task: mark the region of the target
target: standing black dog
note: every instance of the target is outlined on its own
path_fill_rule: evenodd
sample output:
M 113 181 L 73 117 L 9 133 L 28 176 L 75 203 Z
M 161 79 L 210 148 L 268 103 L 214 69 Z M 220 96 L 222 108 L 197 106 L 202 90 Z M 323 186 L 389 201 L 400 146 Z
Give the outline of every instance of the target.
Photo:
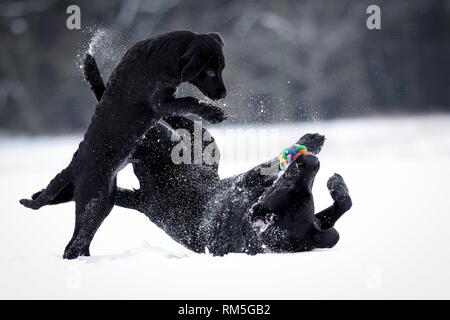
M 277 170 L 272 171 L 272 160 L 264 163 L 247 172 L 234 177 L 220 180 L 217 171 L 219 163 L 185 164 L 174 164 L 170 155 L 178 143 L 173 138 L 179 137 L 176 130 L 183 129 L 194 135 L 195 125 L 191 120 L 177 116 L 165 117 L 165 124 L 159 123 L 150 129 L 149 133 L 152 139 L 145 139 L 136 149 L 132 156 L 134 171 L 140 183 L 140 189 L 135 191 L 118 188 L 114 204 L 141 211 L 175 240 L 196 252 L 205 252 L 205 248 L 214 255 L 222 255 L 232 252 L 243 252 L 251 254 L 267 252 L 295 252 L 311 250 L 317 248 L 331 248 L 339 241 L 339 235 L 333 225 L 353 205 L 345 183 L 341 176 L 336 174 L 329 179 L 328 185 L 334 204 L 316 215 L 315 213 L 312 189 L 315 176 L 319 169 L 319 161 L 315 155 L 320 151 L 325 138 L 318 134 L 306 134 L 297 143 L 307 146 L 310 154 L 301 156 L 280 176 Z M 47 205 L 70 201 L 74 193 L 69 189 L 64 189 Z M 102 87 L 101 79 L 97 69 L 93 68 L 96 81 L 91 81 L 93 89 Z M 215 145 L 213 137 L 209 141 L 204 143 L 203 148 Z M 203 137 L 211 135 L 203 129 Z M 92 65 L 93 61 L 87 63 Z
M 216 100 L 226 96 L 226 90 L 222 78 L 222 71 L 225 65 L 222 50 L 223 42 L 219 34 L 197 34 L 186 31 L 176 31 L 141 41 L 128 50 L 113 72 L 96 109 L 92 121 L 69 166 L 56 176 L 39 196 L 34 199 L 22 199 L 21 203 L 29 208 L 37 209 L 51 201 L 63 190 L 71 190 L 76 204 L 76 219 L 74 233 L 64 252 L 64 258 L 70 259 L 89 255 L 89 246 L 97 230 L 113 207 L 116 188 L 116 175 L 130 160 L 130 156 L 145 136 L 147 140 L 157 139 L 147 132 L 162 116 L 191 113 L 197 114 L 211 122 L 221 122 L 226 117 L 220 108 L 202 103 L 191 97 L 175 99 L 174 94 L 177 86 L 182 82 L 189 82 L 195 85 L 209 98 Z

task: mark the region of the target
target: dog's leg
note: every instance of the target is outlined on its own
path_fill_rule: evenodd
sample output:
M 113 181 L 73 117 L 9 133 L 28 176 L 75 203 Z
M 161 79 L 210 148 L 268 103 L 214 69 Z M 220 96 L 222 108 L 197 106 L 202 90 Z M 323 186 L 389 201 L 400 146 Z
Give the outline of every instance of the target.
M 266 188 L 270 187 L 278 177 L 278 171 L 279 173 L 278 164 L 272 161 L 267 161 L 259 165 L 240 175 L 238 178 L 242 180 L 243 187 L 248 188 L 256 192 L 264 192 Z
M 179 129 L 185 129 L 189 131 L 192 135 L 194 132 L 194 128 L 195 124 L 194 121 L 184 116 L 179 116 L 176 115 L 172 116 L 168 116 L 163 118 L 163 120 L 170 128 L 174 130 Z M 205 128 L 202 129 L 206 130 Z
M 31 199 L 21 199 L 20 203 L 27 207 L 35 210 L 41 208 L 42 206 L 56 204 L 67 202 L 73 200 L 73 195 L 74 187 L 72 183 L 65 183 L 65 181 L 68 177 L 68 169 L 66 168 L 53 179 L 49 184 L 47 188 L 33 194 Z M 105 90 L 105 86 L 95 59 L 92 55 L 86 53 L 83 63 L 83 71 L 85 78 L 88 82 L 97 100 L 100 101 Z M 74 155 L 74 159 L 77 155 L 77 151 Z
M 66 247 L 63 258 L 68 259 L 74 259 L 80 256 L 90 256 L 89 250 L 90 244 L 96 232 L 101 224 L 111 211 L 114 205 L 114 193 L 116 189 L 116 178 L 109 178 L 108 171 L 105 172 L 101 171 L 94 174 L 87 172 L 82 176 L 77 179 L 74 197 L 76 204 L 76 212 L 74 232 L 72 238 Z
M 311 234 L 310 238 L 308 242 L 311 247 L 306 249 L 322 249 L 331 248 L 335 246 L 339 240 L 340 238 L 339 234 L 335 228 L 330 228 L 326 230 L 324 230 L 314 229 Z
M 334 174 L 328 181 L 327 186 L 330 192 L 331 196 L 334 201 L 333 205 L 322 211 L 316 214 L 316 218 L 320 221 L 322 231 L 333 227 L 336 222 L 344 213 L 350 209 L 352 205 L 352 201 L 347 187 L 342 177 L 338 174 Z
M 73 178 L 72 173 L 71 167 L 69 166 L 58 174 L 51 181 L 47 187 L 43 190 L 33 195 L 33 199 L 21 199 L 20 203 L 26 207 L 36 210 L 48 204 L 57 197 L 61 190 L 62 190 L 71 183 Z
M 52 205 L 64 203 L 69 202 L 73 200 L 74 188 L 74 183 L 70 183 L 62 189 L 55 197 L 55 198 L 51 200 L 46 204 L 42 206 L 48 205 Z M 45 189 L 41 190 L 42 191 L 37 192 L 32 195 L 32 200 L 33 200 L 37 199 L 40 195 L 41 193 L 45 191 Z
M 249 187 L 258 186 L 268 187 L 268 186 L 272 185 L 278 176 L 279 170 L 279 162 L 278 157 L 273 159 L 265 162 L 243 174 L 242 177 L 245 185 Z M 323 145 L 325 140 L 325 136 L 315 133 L 317 134 L 307 134 L 300 138 L 297 142 L 299 144 L 305 145 L 310 153 L 315 155 L 319 153 Z
M 185 97 L 181 98 L 177 98 L 162 102 L 157 108 L 157 115 L 160 117 L 164 117 L 174 115 L 178 115 L 195 114 L 201 117 L 207 121 L 211 123 L 216 123 L 224 121 L 226 119 L 226 115 L 221 108 L 213 105 L 201 102 L 196 99 L 192 97 Z
M 139 190 L 130 190 L 121 188 L 117 188 L 117 190 L 115 194 L 115 205 L 122 207 L 139 211 L 143 211 L 145 205 L 142 198 L 141 194 Z

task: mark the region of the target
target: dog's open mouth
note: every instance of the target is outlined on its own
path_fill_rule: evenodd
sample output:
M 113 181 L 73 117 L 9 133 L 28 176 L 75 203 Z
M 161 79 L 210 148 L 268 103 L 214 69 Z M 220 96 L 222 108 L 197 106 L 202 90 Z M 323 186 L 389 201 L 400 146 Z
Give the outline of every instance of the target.
M 265 218 L 258 218 L 257 220 L 253 222 L 253 226 L 257 228 L 259 231 L 259 233 L 261 233 L 265 232 L 272 223 L 273 222 L 269 219 Z

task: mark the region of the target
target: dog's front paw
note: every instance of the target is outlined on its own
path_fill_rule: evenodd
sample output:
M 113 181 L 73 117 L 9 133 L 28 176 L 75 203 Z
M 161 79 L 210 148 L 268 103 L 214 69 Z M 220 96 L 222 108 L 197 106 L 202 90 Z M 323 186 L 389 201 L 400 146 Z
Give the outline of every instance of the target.
M 325 136 L 321 135 L 317 133 L 314 134 L 308 133 L 298 140 L 298 144 L 304 145 L 307 147 L 308 151 L 309 152 L 315 155 L 319 153 L 325 141 Z
M 331 196 L 334 201 L 348 197 L 349 193 L 349 191 L 345 183 L 343 178 L 339 174 L 335 174 L 331 177 L 330 177 L 327 183 L 327 186 L 330 192 Z
M 211 123 L 219 123 L 224 121 L 227 117 L 226 113 L 219 107 L 213 105 L 207 104 L 203 104 L 202 109 L 202 111 L 200 115 L 203 119 Z

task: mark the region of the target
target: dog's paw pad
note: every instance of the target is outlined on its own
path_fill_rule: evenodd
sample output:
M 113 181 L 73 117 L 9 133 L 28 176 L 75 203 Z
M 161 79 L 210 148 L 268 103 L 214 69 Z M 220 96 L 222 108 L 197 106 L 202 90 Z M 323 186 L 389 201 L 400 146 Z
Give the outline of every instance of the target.
M 327 183 L 327 186 L 334 201 L 335 200 L 340 199 L 345 197 L 349 195 L 349 191 L 345 183 L 343 178 L 339 174 L 335 174 L 331 177 L 330 177 Z

